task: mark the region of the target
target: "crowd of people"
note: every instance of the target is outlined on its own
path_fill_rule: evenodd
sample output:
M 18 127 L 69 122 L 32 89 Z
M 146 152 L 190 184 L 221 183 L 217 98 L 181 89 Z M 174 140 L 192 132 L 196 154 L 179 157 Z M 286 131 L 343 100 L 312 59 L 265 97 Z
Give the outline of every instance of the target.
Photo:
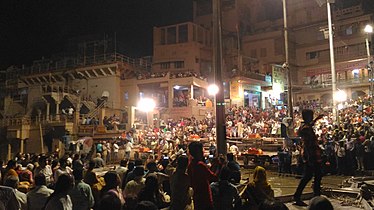
M 236 158 L 240 149 L 234 144 L 228 146 L 228 156 L 216 156 L 214 115 L 208 112 L 204 119 L 198 121 L 195 117 L 160 122 L 160 127 L 154 128 L 149 127 L 141 131 L 134 128 L 130 131 L 124 132 L 119 143 L 99 142 L 95 144 L 93 155 L 68 153 L 61 157 L 57 154 L 41 155 L 18 155 L 1 168 L 1 183 L 0 192 L 4 195 L 0 199 L 0 208 L 5 209 L 160 209 L 164 208 L 175 209 L 270 209 L 269 204 L 276 209 L 288 209 L 283 205 L 275 201 L 273 192 L 267 180 L 265 169 L 260 166 L 256 167 L 251 181 L 239 192 L 241 181 L 241 170 Z M 301 166 L 312 172 L 305 176 L 306 171 L 295 194 L 295 201 L 301 205 L 307 205 L 299 199 L 305 185 L 314 175 L 318 185 L 322 174 L 350 175 L 374 168 L 370 160 L 374 151 L 373 135 L 374 131 L 370 97 L 345 103 L 338 113 L 338 121 L 333 121 L 330 111 L 325 109 L 315 109 L 315 116 L 320 116 L 313 120 L 313 113 L 307 118 L 296 110 L 292 124 L 285 108 L 262 110 L 254 108 L 233 106 L 226 110 L 226 133 L 228 137 L 250 138 L 251 134 L 265 134 L 284 137 L 286 143 L 278 149 L 279 172 L 301 174 Z M 204 145 L 195 139 L 206 139 L 210 144 L 208 154 L 204 153 Z M 111 158 L 120 160 L 120 166 L 108 165 Z M 300 134 L 301 139 L 292 139 L 290 130 Z M 320 165 L 321 175 L 314 170 L 315 163 Z M 308 152 L 309 156 L 305 156 L 306 148 L 313 148 L 312 152 Z M 316 185 L 315 195 L 320 196 L 320 189 Z M 142 156 L 140 151 L 147 149 L 147 156 Z M 118 155 L 119 148 L 124 148 L 124 154 Z M 308 168 L 308 162 L 315 162 Z M 313 142 L 308 146 L 305 142 Z M 281 129 L 292 127 L 296 129 Z M 135 146 L 138 152 L 134 154 Z M 277 132 L 272 134 L 276 127 Z
M 202 143 L 195 141 L 188 144 L 188 153 L 186 148 L 180 148 L 179 153 L 169 157 L 165 155 L 150 155 L 145 159 L 121 158 L 119 166 L 113 165 L 105 168 L 105 162 L 101 156 L 100 149 L 96 147 L 97 152 L 95 158 L 90 158 L 86 155 L 72 154 L 59 158 L 57 154 L 46 155 L 44 154 L 31 156 L 19 154 L 5 165 L 1 162 L 0 197 L 0 209 L 30 209 L 34 210 L 47 209 L 60 210 L 81 209 L 125 209 L 144 210 L 169 209 L 173 210 L 190 209 L 202 210 L 211 209 L 247 209 L 254 207 L 258 209 L 268 209 L 270 205 L 279 209 L 288 209 L 283 205 L 276 202 L 271 187 L 267 182 L 265 169 L 259 166 L 254 173 L 253 181 L 248 184 L 244 185 L 243 193 L 239 193 L 238 188 L 241 178 L 240 166 L 234 159 L 233 154 L 229 153 L 226 157 L 209 158 L 204 155 Z

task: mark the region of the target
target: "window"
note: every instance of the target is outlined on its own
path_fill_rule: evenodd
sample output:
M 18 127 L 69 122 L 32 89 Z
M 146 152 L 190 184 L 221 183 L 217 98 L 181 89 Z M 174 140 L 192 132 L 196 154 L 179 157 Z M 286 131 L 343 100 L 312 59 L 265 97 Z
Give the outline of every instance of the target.
M 310 60 L 318 58 L 319 53 L 315 51 L 316 52 L 309 52 L 306 54 L 307 60 Z
M 266 57 L 267 56 L 267 52 L 266 48 L 261 48 L 260 53 L 260 57 Z
M 251 57 L 253 58 L 257 58 L 257 53 L 256 49 L 252 49 L 251 52 Z
M 188 42 L 188 25 L 186 24 L 182 25 L 181 24 L 178 28 L 178 43 L 183 43 Z
M 127 101 L 129 98 L 129 94 L 130 93 L 126 92 L 124 94 L 124 99 Z
M 170 27 L 168 28 L 167 29 L 167 44 L 176 44 L 176 27 Z
M 164 63 L 160 63 L 161 69 L 169 69 L 170 67 L 170 63 L 168 62 L 162 62 Z
M 178 61 L 174 62 L 174 67 L 177 68 L 184 68 L 184 61 Z
M 161 45 L 165 45 L 166 43 L 165 44 L 166 36 L 165 38 L 166 35 L 165 28 L 162 28 L 161 31 L 161 38 L 160 43 Z
M 345 31 L 345 35 L 352 35 L 353 33 L 353 28 L 354 27 L 350 26 L 346 28 Z

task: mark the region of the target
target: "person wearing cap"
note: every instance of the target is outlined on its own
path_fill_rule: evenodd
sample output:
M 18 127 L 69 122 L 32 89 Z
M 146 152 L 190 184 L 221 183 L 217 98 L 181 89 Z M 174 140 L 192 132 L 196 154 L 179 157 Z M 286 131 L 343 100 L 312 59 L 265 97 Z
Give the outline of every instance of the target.
M 321 190 L 322 170 L 321 172 L 322 156 L 321 158 L 322 153 L 321 149 L 318 144 L 316 135 L 313 129 L 315 122 L 323 117 L 322 114 L 313 120 L 313 116 L 314 114 L 313 110 L 306 109 L 302 111 L 302 116 L 304 123 L 299 130 L 299 135 L 301 138 L 303 145 L 302 155 L 304 164 L 304 171 L 302 179 L 300 181 L 296 191 L 294 194 L 295 205 L 302 206 L 308 206 L 301 199 L 302 192 L 309 181 L 314 177 L 313 191 L 315 197 L 321 195 Z

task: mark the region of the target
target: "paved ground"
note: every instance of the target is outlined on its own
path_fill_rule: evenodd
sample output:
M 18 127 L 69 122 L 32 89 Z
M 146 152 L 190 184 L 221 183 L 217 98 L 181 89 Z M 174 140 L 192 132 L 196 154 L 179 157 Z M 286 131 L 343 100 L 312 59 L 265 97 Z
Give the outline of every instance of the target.
M 268 178 L 271 185 L 275 192 L 275 196 L 277 197 L 279 196 L 292 195 L 295 191 L 300 180 L 301 179 L 298 179 L 293 176 L 279 176 L 278 173 L 272 172 L 268 172 Z M 342 181 L 348 178 L 349 177 L 339 176 L 325 176 L 322 180 L 322 186 L 330 188 L 335 189 L 339 188 Z M 250 176 L 250 180 L 252 180 L 253 173 L 253 169 L 243 169 L 242 173 L 243 179 L 248 179 Z M 304 191 L 304 193 L 312 192 L 311 183 L 313 182 L 310 182 L 307 186 Z
M 279 176 L 277 172 L 268 171 L 267 176 L 268 174 L 268 179 L 274 191 L 276 197 L 283 197 L 284 202 L 290 210 L 295 210 L 308 209 L 305 207 L 300 207 L 292 205 L 292 196 L 296 189 L 300 179 L 296 178 L 293 176 Z M 323 177 L 322 182 L 322 186 L 326 188 L 339 189 L 343 181 L 350 177 L 344 176 L 339 176 L 331 175 Z M 348 209 L 352 210 L 361 209 L 356 206 L 351 206 L 352 202 L 350 202 L 346 199 L 337 197 L 335 198 L 329 198 L 333 205 L 334 205 L 334 209 L 341 209 L 343 210 Z M 242 169 L 242 184 L 249 180 L 250 182 L 252 179 L 254 169 Z M 311 186 L 312 182 L 308 183 L 308 184 L 302 194 L 311 194 L 312 190 Z M 106 174 L 104 173 L 110 169 L 108 168 L 101 170 L 97 171 L 98 176 Z M 109 166 L 113 169 L 114 165 Z M 304 201 L 307 203 L 310 201 L 306 200 Z

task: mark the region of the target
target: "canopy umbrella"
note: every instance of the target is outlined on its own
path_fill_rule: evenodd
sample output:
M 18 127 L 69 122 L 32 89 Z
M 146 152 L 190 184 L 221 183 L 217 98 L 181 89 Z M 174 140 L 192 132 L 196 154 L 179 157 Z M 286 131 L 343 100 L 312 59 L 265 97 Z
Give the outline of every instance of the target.
M 77 140 L 78 144 L 82 144 L 83 146 L 82 152 L 87 154 L 88 153 L 89 153 L 93 145 L 93 138 L 91 137 L 84 137 Z

